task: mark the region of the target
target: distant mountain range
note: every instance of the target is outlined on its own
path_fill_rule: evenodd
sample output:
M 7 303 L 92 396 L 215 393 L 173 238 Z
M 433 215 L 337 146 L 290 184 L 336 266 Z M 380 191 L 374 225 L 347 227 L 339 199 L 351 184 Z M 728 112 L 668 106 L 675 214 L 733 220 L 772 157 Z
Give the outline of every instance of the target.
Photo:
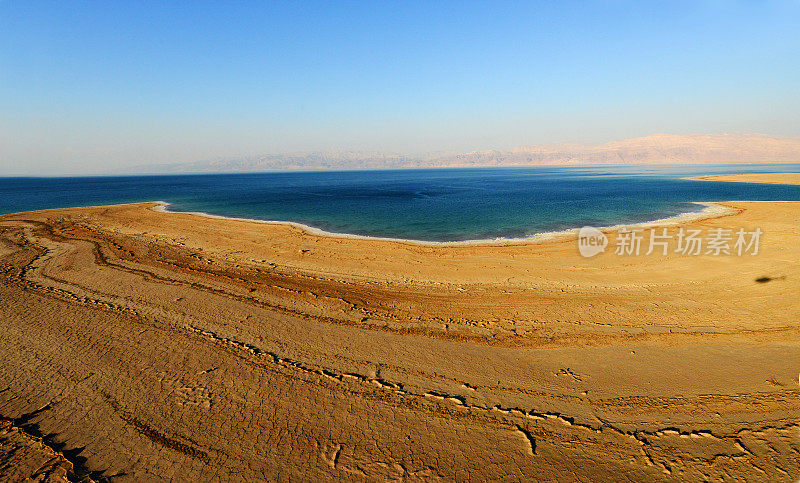
M 413 156 L 358 152 L 322 152 L 291 154 L 277 154 L 235 159 L 222 159 L 189 163 L 139 166 L 135 172 L 164 173 L 244 172 L 286 170 L 382 169 L 401 168 L 570 165 L 697 164 L 800 163 L 800 137 L 783 137 L 748 133 L 743 134 L 681 135 L 658 134 L 637 138 L 600 144 L 585 144 L 571 143 L 522 146 L 507 150 L 489 150 L 449 155 Z

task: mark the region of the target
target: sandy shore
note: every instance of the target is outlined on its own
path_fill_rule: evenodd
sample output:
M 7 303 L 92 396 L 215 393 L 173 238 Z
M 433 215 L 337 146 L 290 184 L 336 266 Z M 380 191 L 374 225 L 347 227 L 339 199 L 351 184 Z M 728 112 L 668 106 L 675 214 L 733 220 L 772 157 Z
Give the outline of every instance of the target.
M 80 473 L 123 480 L 160 479 L 540 479 L 759 479 L 796 481 L 800 475 L 799 431 L 800 291 L 800 202 L 731 202 L 718 204 L 726 214 L 664 225 L 674 236 L 678 229 L 762 231 L 758 255 L 646 254 L 647 228 L 641 256 L 613 254 L 620 233 L 610 230 L 607 252 L 589 259 L 579 255 L 575 235 L 531 242 L 437 246 L 385 240 L 323 236 L 292 225 L 259 223 L 154 211 L 154 203 L 44 211 L 0 216 L 1 306 L 0 415 L 62 453 Z
M 311 235 L 319 235 L 327 237 L 379 241 L 399 242 L 405 244 L 439 247 L 454 246 L 485 245 L 495 246 L 535 242 L 560 238 L 568 238 L 577 234 L 579 229 L 572 229 L 539 233 L 519 238 L 498 238 L 474 240 L 452 241 L 429 241 L 371 236 L 326 231 L 319 228 L 296 222 L 285 221 L 263 220 L 223 216 L 201 212 L 170 211 L 168 202 L 160 201 L 155 201 L 150 204 L 151 209 L 158 212 L 188 214 L 210 218 L 237 221 L 242 221 L 260 224 L 287 226 L 297 228 Z M 624 227 L 632 227 L 647 228 L 651 227 L 675 225 L 686 222 L 729 214 L 735 210 L 718 204 L 707 202 L 692 202 L 703 207 L 700 211 L 681 213 L 675 216 L 636 224 L 597 227 L 605 232 L 617 230 Z
M 781 184 L 790 184 L 795 185 L 800 184 L 800 173 L 752 173 L 748 174 L 713 175 L 688 178 L 689 179 L 709 181 L 741 182 L 756 183 Z

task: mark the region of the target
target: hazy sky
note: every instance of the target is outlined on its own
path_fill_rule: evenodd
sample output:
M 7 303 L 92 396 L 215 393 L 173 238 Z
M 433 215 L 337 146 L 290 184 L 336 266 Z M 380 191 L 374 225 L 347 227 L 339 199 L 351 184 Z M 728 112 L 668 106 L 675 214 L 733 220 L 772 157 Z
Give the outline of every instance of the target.
M 606 141 L 656 133 L 709 133 L 743 131 L 800 136 L 800 1 L 591 2 L 345 2 L 92 2 L 0 0 L 0 174 L 97 173 L 133 165 L 190 161 L 268 153 L 322 150 L 374 150 L 411 154 L 433 151 L 462 151 L 564 141 Z

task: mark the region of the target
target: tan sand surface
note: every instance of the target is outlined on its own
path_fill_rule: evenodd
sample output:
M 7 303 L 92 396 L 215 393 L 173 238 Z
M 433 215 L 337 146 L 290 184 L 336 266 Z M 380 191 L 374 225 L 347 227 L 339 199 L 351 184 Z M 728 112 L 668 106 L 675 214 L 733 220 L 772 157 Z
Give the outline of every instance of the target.
M 741 174 L 719 175 L 702 176 L 690 178 L 690 179 L 714 181 L 739 182 L 778 184 L 800 184 L 800 173 L 752 173 L 750 174 Z
M 76 480 L 76 475 L 73 466 L 64 455 L 56 451 L 41 439 L 28 433 L 16 426 L 10 421 L 0 419 L 0 463 L 0 481 L 32 481 L 52 483 Z
M 92 477 L 134 481 L 168 478 L 186 480 L 233 479 L 674 480 L 737 478 L 794 481 L 800 477 L 800 302 L 800 202 L 728 202 L 729 214 L 681 223 L 682 229 L 762 230 L 758 255 L 645 255 L 647 232 L 641 256 L 613 254 L 619 233 L 610 230 L 608 252 L 589 259 L 579 255 L 575 235 L 537 242 L 442 246 L 318 235 L 297 227 L 158 212 L 152 203 L 44 211 L 0 216 L 0 344 L 0 415 L 49 442 Z

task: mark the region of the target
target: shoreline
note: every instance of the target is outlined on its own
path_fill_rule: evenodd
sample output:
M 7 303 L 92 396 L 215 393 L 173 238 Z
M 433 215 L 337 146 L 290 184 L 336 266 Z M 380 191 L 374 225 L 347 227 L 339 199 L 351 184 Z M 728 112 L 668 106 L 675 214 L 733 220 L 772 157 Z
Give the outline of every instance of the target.
M 456 241 L 433 241 L 385 237 L 333 232 L 298 222 L 235 217 L 200 212 L 184 211 L 172 211 L 168 209 L 171 203 L 159 200 L 145 203 L 156 203 L 151 209 L 159 213 L 192 215 L 209 218 L 272 225 L 292 226 L 312 235 L 334 238 L 392 242 L 425 246 L 497 246 L 525 244 L 533 244 L 541 242 L 566 238 L 577 234 L 580 228 L 571 228 L 563 230 L 537 233 L 524 237 L 464 240 Z M 734 209 L 721 204 L 735 201 L 709 202 L 703 202 L 693 201 L 689 203 L 705 206 L 702 210 L 695 212 L 683 212 L 673 216 L 643 222 L 619 224 L 600 227 L 594 227 L 605 233 L 616 231 L 623 228 L 638 227 L 647 228 L 657 226 L 672 226 L 684 223 L 719 217 L 735 213 Z
M 683 180 L 698 181 L 733 182 L 763 184 L 774 184 L 795 185 L 800 184 L 800 173 L 741 173 L 739 174 L 732 174 L 710 175 L 695 176 L 679 178 Z

